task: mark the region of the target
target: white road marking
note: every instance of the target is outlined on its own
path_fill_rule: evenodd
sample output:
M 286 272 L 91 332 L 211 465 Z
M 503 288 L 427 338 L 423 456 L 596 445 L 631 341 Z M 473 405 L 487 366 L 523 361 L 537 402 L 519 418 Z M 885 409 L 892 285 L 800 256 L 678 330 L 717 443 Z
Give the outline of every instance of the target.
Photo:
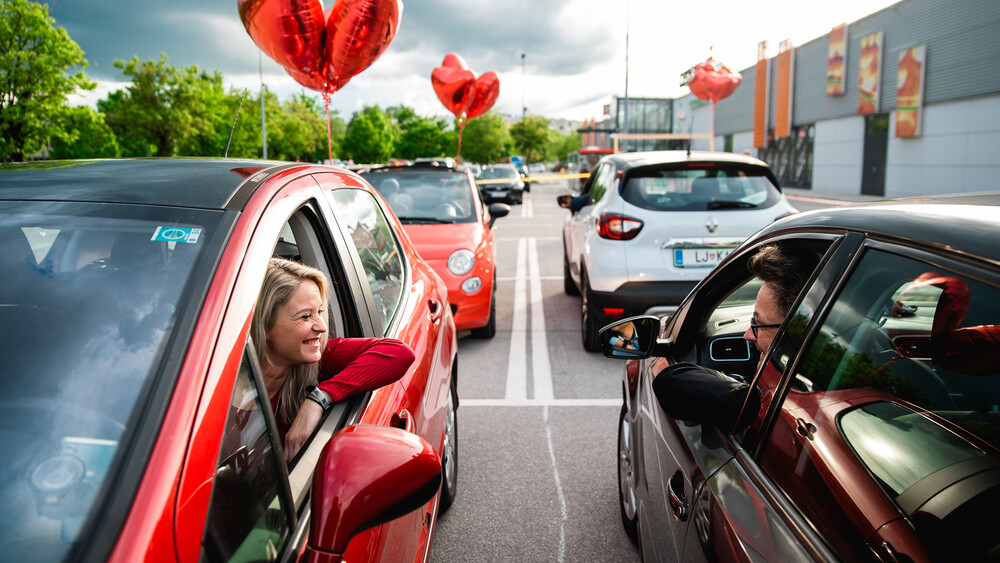
M 527 329 L 525 287 L 526 253 L 527 239 L 519 239 L 518 244 L 511 336 L 508 364 L 505 398 L 514 401 L 526 399 L 526 349 Z
M 571 399 L 551 399 L 544 401 L 532 399 L 509 400 L 505 399 L 474 399 L 460 398 L 460 407 L 564 407 L 615 407 L 620 408 L 622 404 L 622 399 L 607 399 L 593 398 Z
M 551 428 L 548 424 L 548 407 L 543 408 L 543 418 L 545 426 L 547 442 L 556 489 L 560 504 L 561 513 L 560 532 L 558 563 L 564 562 L 566 541 L 565 535 L 565 525 L 568 520 L 568 515 L 565 498 L 561 484 L 557 467 L 553 444 Z
M 539 277 L 539 263 L 536 240 L 528 239 L 528 246 L 529 286 L 530 290 L 531 332 L 532 352 L 532 372 L 534 387 L 534 399 L 543 401 L 553 398 L 553 389 L 547 341 L 541 284 Z

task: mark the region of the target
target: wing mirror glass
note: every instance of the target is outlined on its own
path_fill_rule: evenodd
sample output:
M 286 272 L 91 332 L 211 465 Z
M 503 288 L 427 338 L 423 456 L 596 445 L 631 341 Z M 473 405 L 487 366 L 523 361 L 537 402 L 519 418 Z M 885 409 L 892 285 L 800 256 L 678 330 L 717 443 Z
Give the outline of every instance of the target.
M 658 340 L 661 330 L 661 318 L 654 316 L 638 316 L 621 320 L 603 327 L 599 332 L 602 345 L 602 351 L 606 357 L 626 359 L 641 359 L 651 356 L 655 352 L 659 355 L 665 355 L 670 344 L 669 340 L 662 341 Z

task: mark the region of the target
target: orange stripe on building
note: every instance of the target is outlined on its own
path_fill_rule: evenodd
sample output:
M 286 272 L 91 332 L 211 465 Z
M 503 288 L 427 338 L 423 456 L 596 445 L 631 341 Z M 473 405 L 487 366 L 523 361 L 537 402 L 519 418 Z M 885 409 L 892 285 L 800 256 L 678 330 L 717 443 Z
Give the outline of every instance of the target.
M 792 60 L 792 46 L 789 40 L 781 41 L 781 45 L 777 59 L 777 74 L 775 100 L 776 105 L 775 124 L 775 138 L 784 138 L 790 136 L 791 116 Z
M 766 137 L 767 116 L 766 112 L 767 106 L 767 90 L 768 74 L 766 52 L 766 41 L 758 43 L 758 55 L 755 72 L 753 127 L 753 145 L 756 149 L 765 147 Z

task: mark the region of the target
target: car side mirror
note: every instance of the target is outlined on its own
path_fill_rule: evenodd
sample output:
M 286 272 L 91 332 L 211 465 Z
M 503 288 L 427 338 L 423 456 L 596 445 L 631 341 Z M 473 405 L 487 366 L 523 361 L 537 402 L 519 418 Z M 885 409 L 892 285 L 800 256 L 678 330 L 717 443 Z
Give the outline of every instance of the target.
M 359 533 L 409 513 L 430 502 L 440 489 L 442 477 L 441 458 L 426 441 L 416 435 L 396 428 L 370 425 L 345 427 L 332 437 L 321 452 L 313 477 L 311 497 L 312 522 L 303 560 L 339 561 L 351 538 Z
M 510 213 L 511 209 L 510 205 L 502 203 L 492 203 L 488 206 L 488 210 L 491 217 L 488 224 L 491 229 L 498 218 L 506 216 Z
M 566 195 L 561 195 L 557 197 L 557 203 L 560 207 L 568 209 L 572 200 L 574 196 L 569 194 L 564 194 Z
M 602 351 L 605 356 L 610 358 L 631 359 L 643 359 L 654 355 L 659 356 L 666 356 L 672 346 L 672 341 L 658 339 L 661 332 L 661 318 L 654 316 L 637 316 L 621 320 L 601 328 L 599 332 L 599 338 L 602 344 Z

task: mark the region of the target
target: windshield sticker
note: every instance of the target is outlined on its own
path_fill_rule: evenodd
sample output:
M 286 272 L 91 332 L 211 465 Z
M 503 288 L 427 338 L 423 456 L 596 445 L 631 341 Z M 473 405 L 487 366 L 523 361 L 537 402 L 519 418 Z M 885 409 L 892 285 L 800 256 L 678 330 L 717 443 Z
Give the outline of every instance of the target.
M 202 228 L 190 228 L 167 226 L 158 226 L 150 240 L 155 241 L 196 243 L 200 236 Z

